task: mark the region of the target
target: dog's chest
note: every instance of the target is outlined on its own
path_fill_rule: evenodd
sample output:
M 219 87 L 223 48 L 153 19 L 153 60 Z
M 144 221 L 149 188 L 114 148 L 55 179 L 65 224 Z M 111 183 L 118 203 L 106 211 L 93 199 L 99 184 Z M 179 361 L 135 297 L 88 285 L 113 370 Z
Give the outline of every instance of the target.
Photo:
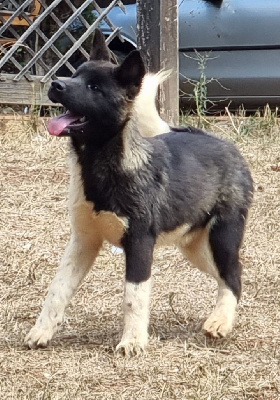
M 118 216 L 114 213 L 109 211 L 101 211 L 97 213 L 94 208 L 94 203 L 85 199 L 83 181 L 81 177 L 81 166 L 76 161 L 76 159 L 73 155 L 70 159 L 70 173 L 69 201 L 70 217 L 72 226 L 75 231 L 85 233 L 94 236 L 98 235 L 98 239 L 105 240 L 115 245 L 120 246 L 121 244 L 121 240 L 128 226 L 128 222 L 127 218 Z

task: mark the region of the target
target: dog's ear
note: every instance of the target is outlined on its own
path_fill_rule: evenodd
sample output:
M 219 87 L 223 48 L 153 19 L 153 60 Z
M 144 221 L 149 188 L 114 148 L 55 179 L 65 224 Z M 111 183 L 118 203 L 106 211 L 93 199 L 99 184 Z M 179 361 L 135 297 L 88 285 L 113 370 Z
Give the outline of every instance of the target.
M 141 84 L 146 71 L 145 70 L 145 66 L 139 51 L 134 50 L 127 56 L 120 66 L 115 69 L 115 75 L 117 79 L 121 86 L 125 87 L 127 90 L 128 97 L 131 98 L 135 97 L 138 93 L 140 89 Z
M 96 29 L 94 35 L 92 46 L 90 53 L 90 60 L 97 61 L 110 61 L 110 52 L 105 42 L 105 38 L 102 32 L 98 29 Z

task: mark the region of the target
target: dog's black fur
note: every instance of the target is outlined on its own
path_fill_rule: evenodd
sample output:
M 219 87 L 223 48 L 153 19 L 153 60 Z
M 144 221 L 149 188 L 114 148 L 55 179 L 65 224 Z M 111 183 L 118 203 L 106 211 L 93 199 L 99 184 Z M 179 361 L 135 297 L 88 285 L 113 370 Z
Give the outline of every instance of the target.
M 97 31 L 90 60 L 80 67 L 70 80 L 63 82 L 54 80 L 49 91 L 49 97 L 53 102 L 61 103 L 70 111 L 70 115 L 85 116 L 86 120 L 71 123 L 57 135 L 68 135 L 80 166 L 85 199 L 92 204 L 94 213 L 109 212 L 127 220 L 128 224 L 120 240 L 126 256 L 126 282 L 140 284 L 150 279 L 153 250 L 159 236 L 185 226 L 182 238 L 209 227 L 208 242 L 219 277 L 239 300 L 241 290 L 241 270 L 239 260 L 239 251 L 242 241 L 245 223 L 253 192 L 252 180 L 247 164 L 234 145 L 193 127 L 173 128 L 168 133 L 149 138 L 142 137 L 135 123 L 132 128 L 128 128 L 133 116 L 134 99 L 139 92 L 145 71 L 143 62 L 138 51 L 132 52 L 120 66 L 115 66 L 110 63 L 108 50 L 100 33 Z

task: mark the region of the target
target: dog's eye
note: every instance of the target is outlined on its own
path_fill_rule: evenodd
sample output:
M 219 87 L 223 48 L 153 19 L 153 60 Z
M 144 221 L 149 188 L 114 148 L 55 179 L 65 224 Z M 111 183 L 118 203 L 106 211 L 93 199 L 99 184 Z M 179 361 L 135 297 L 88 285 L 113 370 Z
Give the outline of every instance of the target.
M 96 91 L 100 90 L 100 87 L 96 84 L 88 84 L 88 88 L 94 91 Z

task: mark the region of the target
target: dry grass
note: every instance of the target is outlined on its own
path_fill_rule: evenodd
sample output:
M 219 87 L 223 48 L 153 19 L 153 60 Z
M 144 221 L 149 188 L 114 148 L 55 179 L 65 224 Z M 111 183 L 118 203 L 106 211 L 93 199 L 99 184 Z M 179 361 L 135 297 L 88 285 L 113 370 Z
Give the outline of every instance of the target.
M 215 128 L 217 132 L 234 140 L 251 165 L 255 183 L 256 193 L 242 253 L 244 269 L 244 288 L 234 332 L 225 340 L 208 340 L 200 331 L 203 320 L 215 304 L 216 286 L 212 280 L 193 269 L 174 249 L 164 249 L 156 253 L 153 266 L 154 285 L 151 309 L 150 342 L 147 353 L 143 357 L 127 359 L 115 354 L 114 348 L 120 338 L 122 323 L 123 255 L 112 255 L 110 246 L 106 247 L 67 311 L 66 321 L 48 349 L 35 351 L 26 350 L 22 345 L 23 338 L 34 322 L 69 236 L 69 227 L 67 211 L 67 189 L 68 177 L 66 140 L 48 137 L 42 125 L 35 134 L 27 122 L 2 122 L 0 117 L 1 159 L 0 183 L 1 187 L 1 228 L 0 311 L 1 315 L 0 336 L 0 400 L 28 400 L 146 399 L 247 400 L 280 400 L 279 364 L 280 324 L 280 251 L 280 230 L 279 226 L 280 208 L 280 190 L 279 186 L 280 168 L 280 129 L 278 123 L 263 127 L 255 120 L 253 128 L 242 132 L 240 120 L 232 122 L 220 121 Z

